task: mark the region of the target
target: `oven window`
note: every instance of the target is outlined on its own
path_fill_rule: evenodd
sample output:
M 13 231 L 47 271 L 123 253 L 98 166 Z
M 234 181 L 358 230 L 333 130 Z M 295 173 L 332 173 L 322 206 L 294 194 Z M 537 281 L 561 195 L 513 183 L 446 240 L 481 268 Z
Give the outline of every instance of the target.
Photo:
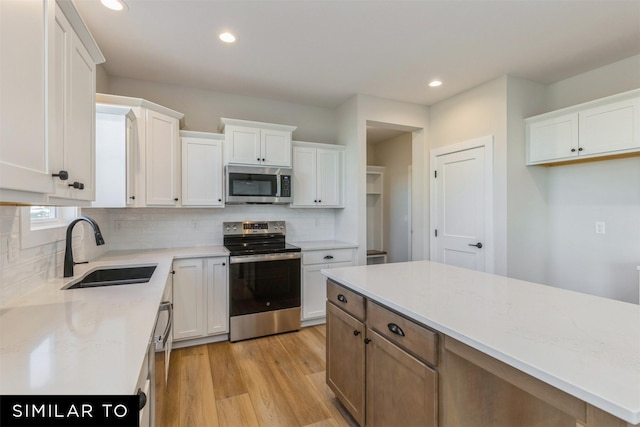
M 234 316 L 295 307 L 300 307 L 300 259 L 267 261 L 247 263 L 230 264 L 230 315 Z
M 230 191 L 232 196 L 275 196 L 277 189 L 277 176 L 275 175 L 249 174 L 233 173 L 229 175 Z

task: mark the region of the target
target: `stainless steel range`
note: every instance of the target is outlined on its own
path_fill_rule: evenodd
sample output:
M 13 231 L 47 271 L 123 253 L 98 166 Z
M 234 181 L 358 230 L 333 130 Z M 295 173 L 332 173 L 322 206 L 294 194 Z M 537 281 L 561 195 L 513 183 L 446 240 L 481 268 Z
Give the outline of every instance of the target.
M 229 272 L 230 318 L 230 342 L 300 329 L 301 321 L 301 249 L 285 242 L 286 228 L 284 221 L 248 222 L 223 222 L 224 245 L 230 252 Z

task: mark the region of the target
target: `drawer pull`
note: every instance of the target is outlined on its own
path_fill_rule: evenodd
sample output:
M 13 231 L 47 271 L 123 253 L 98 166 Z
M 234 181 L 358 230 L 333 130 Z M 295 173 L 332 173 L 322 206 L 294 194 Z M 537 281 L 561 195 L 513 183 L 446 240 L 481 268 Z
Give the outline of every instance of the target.
M 339 294 L 337 297 L 338 301 L 345 303 L 347 303 L 347 299 L 343 294 Z
M 325 261 L 326 260 L 330 260 L 335 258 L 331 255 L 328 255 L 324 256 Z
M 139 388 L 137 392 L 137 395 L 139 399 L 139 410 L 142 410 L 146 405 L 147 401 L 147 397 L 143 390 Z
M 388 325 L 388 329 L 393 333 L 401 336 L 405 336 L 405 334 L 403 331 L 397 324 L 393 323 L 389 323 Z

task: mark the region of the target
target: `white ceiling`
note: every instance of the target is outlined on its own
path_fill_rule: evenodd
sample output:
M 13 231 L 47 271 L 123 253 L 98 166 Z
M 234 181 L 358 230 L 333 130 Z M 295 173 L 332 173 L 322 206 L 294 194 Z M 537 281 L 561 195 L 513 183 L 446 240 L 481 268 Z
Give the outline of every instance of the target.
M 362 0 L 221 1 L 205 0 L 127 0 L 127 13 L 113 12 L 101 6 L 98 0 L 76 0 L 76 5 L 107 59 L 105 69 L 108 75 L 200 88 L 223 92 L 334 108 L 356 93 L 428 105 L 503 75 L 509 74 L 548 84 L 640 53 L 640 0 L 566 0 L 384 1 Z M 227 28 L 236 33 L 239 40 L 233 45 L 223 45 L 216 35 Z M 428 88 L 427 83 L 433 78 L 441 78 L 445 83 L 437 89 Z

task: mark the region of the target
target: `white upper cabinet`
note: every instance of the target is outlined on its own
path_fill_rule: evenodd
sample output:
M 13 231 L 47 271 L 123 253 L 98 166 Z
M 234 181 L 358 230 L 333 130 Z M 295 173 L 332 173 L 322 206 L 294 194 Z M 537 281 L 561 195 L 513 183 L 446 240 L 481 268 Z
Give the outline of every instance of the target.
M 3 122 L 12 126 L 0 126 L 0 200 L 5 202 L 70 204 L 85 205 L 95 196 L 94 158 L 95 141 L 94 122 L 95 64 L 104 62 L 104 58 L 71 2 L 66 0 L 2 0 L 0 4 L 0 35 L 3 41 L 0 64 L 0 107 Z
M 136 194 L 135 189 L 136 168 L 138 149 L 138 136 L 136 116 L 131 107 L 125 107 L 97 104 L 96 109 L 96 198 L 92 205 L 94 207 L 135 207 Z
M 103 108 L 113 107 L 128 108 L 133 112 L 135 125 L 134 135 L 118 142 L 113 143 L 119 145 L 128 144 L 126 151 L 126 168 L 121 158 L 119 169 L 125 168 L 128 189 L 125 196 L 123 192 L 115 206 L 107 206 L 103 200 L 98 200 L 100 206 L 107 207 L 132 206 L 130 207 L 163 206 L 171 207 L 180 206 L 181 190 L 181 152 L 179 136 L 179 121 L 183 118 L 183 114 L 143 99 L 101 94 L 96 94 L 96 102 Z M 105 163 L 107 158 L 97 157 L 97 170 L 108 168 Z M 103 179 L 97 186 L 121 185 L 112 180 L 105 183 Z M 97 141 L 107 139 L 102 129 L 98 129 Z
M 150 109 L 146 109 L 146 205 L 159 206 L 178 206 L 180 201 L 180 169 L 179 126 L 178 119 Z
M 293 126 L 221 118 L 221 123 L 218 131 L 224 131 L 225 137 L 225 164 L 259 165 L 270 166 L 291 167 L 292 162 L 291 158 L 292 132 L 297 128 Z
M 343 192 L 344 160 L 344 147 L 336 145 L 312 143 L 295 141 L 293 148 L 293 200 L 292 207 L 317 207 L 334 208 L 343 206 L 342 196 Z
M 618 155 L 629 155 L 640 151 L 640 90 L 635 90 L 526 119 L 527 139 L 527 165 L 544 164 Z
M 222 150 L 224 135 L 198 132 L 182 131 L 180 133 L 182 144 L 182 206 L 199 207 L 223 207 L 223 167 Z

